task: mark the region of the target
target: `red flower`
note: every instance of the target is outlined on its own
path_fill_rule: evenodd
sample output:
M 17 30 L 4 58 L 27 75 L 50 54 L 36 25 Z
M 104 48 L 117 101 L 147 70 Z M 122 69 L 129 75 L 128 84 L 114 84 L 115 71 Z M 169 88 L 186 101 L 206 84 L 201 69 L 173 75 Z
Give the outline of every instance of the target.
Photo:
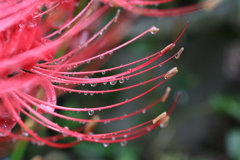
M 137 99 L 150 92 L 172 77 L 177 73 L 177 68 L 172 69 L 166 73 L 144 82 L 121 88 L 109 90 L 95 90 L 73 89 L 76 85 L 89 85 L 93 87 L 99 84 L 107 84 L 114 85 L 117 83 L 122 83 L 127 79 L 142 74 L 163 64 L 173 58 L 179 58 L 183 48 L 166 60 L 155 65 L 152 64 L 172 49 L 185 30 L 180 35 L 175 41 L 162 50 L 149 56 L 121 66 L 99 70 L 106 60 L 117 50 L 125 46 L 148 33 L 154 34 L 160 29 L 152 27 L 134 38 L 116 47 L 111 46 L 119 41 L 126 32 L 124 26 L 129 25 L 128 17 L 128 13 L 124 13 L 118 23 L 119 12 L 101 29 L 97 33 L 92 34 L 96 27 L 100 23 L 98 19 L 104 16 L 110 6 L 106 5 L 101 5 L 95 1 L 90 1 L 80 13 L 73 17 L 75 9 L 77 10 L 82 1 L 64 0 L 18 0 L 20 1 L 11 0 L 0 2 L 0 9 L 6 9 L 0 16 L 0 100 L 0 141 L 13 140 L 19 139 L 20 140 L 30 141 L 39 145 L 45 144 L 55 147 L 70 147 L 82 141 L 89 141 L 107 144 L 119 142 L 123 145 L 129 140 L 134 139 L 147 133 L 160 125 L 165 125 L 168 121 L 171 110 L 167 113 L 165 112 L 158 117 L 131 128 L 110 133 L 94 134 L 92 132 L 96 123 L 106 123 L 129 117 L 145 111 L 160 102 L 164 102 L 170 91 L 170 87 L 160 99 L 145 107 L 127 115 L 106 119 L 100 119 L 99 116 L 93 116 L 92 119 L 82 119 L 78 117 L 71 117 L 60 114 L 56 110 L 72 111 L 77 112 L 87 112 L 92 116 L 96 110 L 104 110 L 120 106 Z M 57 105 L 57 96 L 66 91 L 86 94 L 110 93 L 130 89 L 162 78 L 162 80 L 156 85 L 143 93 L 126 101 L 107 106 L 92 108 L 74 108 L 61 106 Z M 42 113 L 47 113 L 57 117 L 86 124 L 74 130 L 68 128 L 56 123 Z M 33 121 L 61 134 L 55 136 L 47 137 L 40 137 L 32 128 Z M 145 1 L 139 1 L 111 1 L 127 9 L 130 5 L 143 4 L 149 5 L 153 3 Z M 67 136 L 76 137 L 73 142 L 62 144 L 54 142 Z M 121 68 L 128 68 L 119 74 L 104 76 L 105 73 Z M 91 78 L 90 76 L 96 73 L 102 73 L 102 76 L 98 78 Z M 17 123 L 22 128 L 16 131 L 11 131 Z M 22 116 L 29 117 L 32 121 L 27 121 L 23 122 Z M 140 12 L 135 8 L 129 10 Z M 175 106 L 179 98 L 179 95 L 173 106 Z M 141 13 L 145 14 L 146 12 L 141 9 Z M 167 1 L 153 1 L 161 3 Z M 132 67 L 130 66 L 135 64 L 139 65 Z M 112 47 L 112 49 L 107 50 L 105 49 Z M 104 36 L 99 36 L 106 32 Z

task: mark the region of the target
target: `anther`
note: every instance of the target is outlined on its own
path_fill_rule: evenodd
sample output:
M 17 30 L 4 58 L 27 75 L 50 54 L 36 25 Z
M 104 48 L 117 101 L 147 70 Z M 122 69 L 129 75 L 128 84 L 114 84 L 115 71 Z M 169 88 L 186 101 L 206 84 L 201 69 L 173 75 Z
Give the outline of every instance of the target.
M 184 50 L 183 46 L 175 55 L 175 58 L 178 59 L 179 59 L 181 55 Z
M 156 34 L 160 29 L 154 26 L 150 28 L 149 31 L 151 34 Z
M 167 87 L 165 92 L 163 96 L 162 95 L 162 100 L 160 101 L 165 102 L 168 97 L 170 93 L 171 89 L 170 87 Z
M 100 120 L 100 116 L 96 115 L 94 115 L 91 120 L 91 121 L 86 124 L 84 131 L 85 134 L 87 134 L 91 133 L 94 129 L 98 122 L 96 121 Z
M 168 123 L 168 122 L 170 118 L 167 114 L 168 113 L 164 112 L 162 113 L 157 117 L 154 119 L 153 119 L 152 123 L 154 124 L 161 120 L 163 120 L 161 124 L 165 124 Z
M 165 79 L 169 79 L 173 77 L 178 71 L 177 67 L 175 67 L 173 68 L 167 72 L 164 76 Z
M 222 1 L 223 0 L 208 0 L 203 3 L 203 8 L 208 11 L 211 11 L 219 5 Z
M 118 9 L 115 17 L 114 18 L 114 22 L 117 23 L 119 15 L 120 15 L 120 9 Z

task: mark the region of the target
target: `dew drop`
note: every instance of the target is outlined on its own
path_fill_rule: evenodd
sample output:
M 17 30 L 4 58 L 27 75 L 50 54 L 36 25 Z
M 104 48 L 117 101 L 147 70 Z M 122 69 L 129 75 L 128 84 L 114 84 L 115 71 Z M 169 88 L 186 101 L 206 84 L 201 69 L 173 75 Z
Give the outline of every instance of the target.
M 90 115 L 93 115 L 94 114 L 94 110 L 92 110 L 88 111 L 89 116 Z
M 85 91 L 84 95 L 88 95 L 87 91 L 86 93 Z
M 126 146 L 127 145 L 127 141 L 121 141 L 120 144 L 122 147 Z
M 104 71 L 103 70 L 102 75 L 106 74 L 106 71 Z
M 88 65 L 91 61 L 89 61 L 91 60 L 87 61 Z
M 109 55 L 112 55 L 113 53 L 114 52 L 109 52 Z
M 83 140 L 81 137 L 78 137 L 77 140 L 79 142 Z
M 125 80 L 124 79 L 120 79 L 119 82 L 119 83 L 123 84 L 121 83 L 124 83 Z
M 97 85 L 97 83 L 91 83 L 90 86 L 92 87 L 96 87 Z
M 38 141 L 37 144 L 39 146 L 44 146 L 46 144 L 42 141 Z
M 16 138 L 12 138 L 11 140 L 14 144 L 17 140 Z
M 104 59 L 104 55 L 103 55 L 98 58 L 103 59 Z
M 103 82 L 103 85 L 106 85 L 107 83 L 108 82 Z
M 29 133 L 25 131 L 21 133 L 23 134 L 21 135 L 25 136 L 29 136 Z
M 69 135 L 68 134 L 67 132 L 63 132 L 63 136 L 65 137 Z M 65 126 L 64 129 L 69 130 L 69 127 Z
M 108 147 L 109 145 L 109 143 L 103 143 L 104 148 L 105 147 Z
M 118 83 L 116 82 L 118 81 L 114 80 L 109 82 L 111 86 L 112 85 L 116 85 Z
M 71 70 L 72 68 L 73 67 L 69 66 L 68 65 L 67 70 Z
M 145 114 L 146 113 L 146 109 L 142 110 L 142 113 Z
M 126 80 L 129 80 L 130 78 L 131 77 L 126 77 Z
M 95 95 L 93 94 L 95 93 L 90 93 L 91 96 Z

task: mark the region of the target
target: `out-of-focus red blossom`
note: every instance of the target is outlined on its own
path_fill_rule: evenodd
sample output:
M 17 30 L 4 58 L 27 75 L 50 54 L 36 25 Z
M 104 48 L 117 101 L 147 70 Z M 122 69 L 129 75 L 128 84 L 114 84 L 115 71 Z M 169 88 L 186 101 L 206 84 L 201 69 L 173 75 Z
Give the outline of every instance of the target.
M 102 143 L 106 144 L 120 142 L 124 145 L 129 140 L 134 139 L 147 133 L 160 125 L 164 125 L 167 121 L 171 110 L 167 113 L 163 113 L 159 117 L 128 129 L 109 133 L 97 134 L 93 134 L 92 132 L 96 123 L 106 123 L 129 117 L 144 112 L 159 102 L 164 101 L 169 93 L 169 87 L 166 92 L 160 99 L 149 105 L 132 113 L 123 116 L 106 119 L 101 119 L 97 116 L 93 116 L 92 119 L 82 119 L 78 117 L 69 117 L 55 112 L 56 109 L 61 110 L 78 112 L 81 111 L 88 112 L 91 116 L 94 111 L 108 109 L 122 105 L 137 99 L 148 93 L 176 74 L 177 68 L 172 69 L 166 73 L 144 82 L 129 86 L 110 90 L 85 90 L 71 89 L 77 85 L 83 85 L 88 84 L 94 87 L 98 84 L 107 84 L 114 85 L 118 82 L 123 83 L 125 79 L 142 74 L 159 66 L 165 63 L 172 58 L 178 58 L 183 50 L 183 48 L 166 60 L 155 65 L 152 64 L 175 46 L 175 44 L 184 32 L 185 28 L 176 41 L 172 43 L 162 50 L 151 55 L 127 64 L 107 69 L 98 70 L 108 59 L 113 52 L 125 46 L 148 33 L 155 34 L 159 29 L 154 26 L 127 42 L 116 47 L 112 47 L 116 43 L 126 34 L 126 28 L 131 24 L 130 13 L 123 13 L 119 19 L 119 10 L 116 14 L 104 27 L 94 34 L 93 33 L 100 22 L 100 18 L 106 16 L 111 5 L 119 6 L 136 13 L 153 16 L 164 16 L 179 15 L 194 11 L 201 8 L 202 4 L 197 4 L 181 8 L 163 10 L 140 8 L 136 6 L 143 5 L 149 5 L 165 3 L 172 0 L 145 1 L 139 0 L 102 0 L 103 4 L 97 1 L 90 0 L 84 8 L 79 13 L 75 12 L 83 2 L 79 0 L 0 0 L 0 8 L 1 12 L 0 17 L 0 118 L 0 141 L 15 141 L 16 139 L 30 141 L 39 145 L 47 145 L 60 148 L 73 146 L 83 141 L 88 141 Z M 158 84 L 146 91 L 128 100 L 107 106 L 92 108 L 74 108 L 61 106 L 57 105 L 57 95 L 61 94 L 65 91 L 87 94 L 109 93 L 133 88 L 159 79 L 163 79 Z M 37 123 L 59 133 L 58 135 L 50 137 L 40 137 L 32 128 L 32 126 L 22 120 L 21 115 L 28 117 Z M 46 113 L 61 118 L 86 124 L 74 130 L 68 128 L 55 123 L 48 119 L 46 115 L 41 113 Z M 105 72 L 127 67 L 125 72 L 109 76 L 104 76 Z M 68 136 L 76 138 L 73 142 L 61 144 L 56 141 Z M 88 78 L 93 74 L 102 72 L 103 76 L 98 78 Z M 20 129 L 12 130 L 18 123 Z M 130 66 L 135 64 L 140 64 L 134 67 Z M 173 106 L 174 107 L 178 100 L 179 96 Z M 111 47 L 113 49 L 106 50 Z

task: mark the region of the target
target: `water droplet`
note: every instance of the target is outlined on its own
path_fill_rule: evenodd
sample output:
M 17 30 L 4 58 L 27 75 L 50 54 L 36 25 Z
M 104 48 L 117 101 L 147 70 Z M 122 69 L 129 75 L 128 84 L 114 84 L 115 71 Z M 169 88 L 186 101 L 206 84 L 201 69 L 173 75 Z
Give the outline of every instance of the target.
M 122 137 L 127 138 L 128 136 L 126 134 Z
M 114 137 L 112 137 L 112 140 L 116 140 L 116 138 Z
M 120 144 L 122 147 L 126 146 L 127 145 L 127 141 L 121 141 Z
M 103 85 L 106 85 L 107 83 L 108 82 L 103 82 Z
M 126 77 L 126 80 L 129 80 L 130 78 L 131 77 Z
M 72 67 L 77 68 L 79 66 L 76 64 Z
M 88 111 L 89 116 L 90 115 L 93 115 L 94 114 L 94 110 L 92 110 Z
M 124 79 L 120 79 L 119 82 L 119 83 L 123 84 L 121 83 L 124 83 L 125 80 Z
M 104 57 L 104 55 L 100 56 L 100 59 L 103 59 Z
M 108 147 L 109 145 L 109 143 L 103 143 L 104 148 L 105 147 Z
M 42 141 L 38 141 L 37 144 L 39 146 L 44 146 L 46 144 Z
M 89 64 L 91 61 L 92 60 L 88 60 L 87 63 Z
M 116 82 L 118 81 L 114 80 L 109 82 L 111 86 L 112 85 L 116 85 L 118 83 Z
M 160 29 L 154 26 L 150 29 L 151 34 L 156 34 L 159 30 Z
M 29 133 L 25 131 L 21 133 L 23 134 L 21 135 L 25 136 L 29 136 Z
M 102 75 L 106 74 L 106 71 L 104 71 L 103 70 Z
M 91 96 L 95 95 L 93 94 L 95 93 L 90 93 Z
M 12 138 L 11 140 L 14 144 L 17 140 L 16 138 Z
M 145 114 L 146 113 L 146 109 L 142 110 L 142 113 Z
M 79 142 L 83 140 L 81 137 L 78 137 L 77 140 Z
M 71 70 L 72 68 L 73 67 L 69 66 L 68 65 L 67 70 Z
M 91 83 L 90 86 L 92 87 L 96 87 L 97 85 L 97 83 Z
M 113 53 L 114 52 L 109 52 L 109 55 L 112 55 Z

